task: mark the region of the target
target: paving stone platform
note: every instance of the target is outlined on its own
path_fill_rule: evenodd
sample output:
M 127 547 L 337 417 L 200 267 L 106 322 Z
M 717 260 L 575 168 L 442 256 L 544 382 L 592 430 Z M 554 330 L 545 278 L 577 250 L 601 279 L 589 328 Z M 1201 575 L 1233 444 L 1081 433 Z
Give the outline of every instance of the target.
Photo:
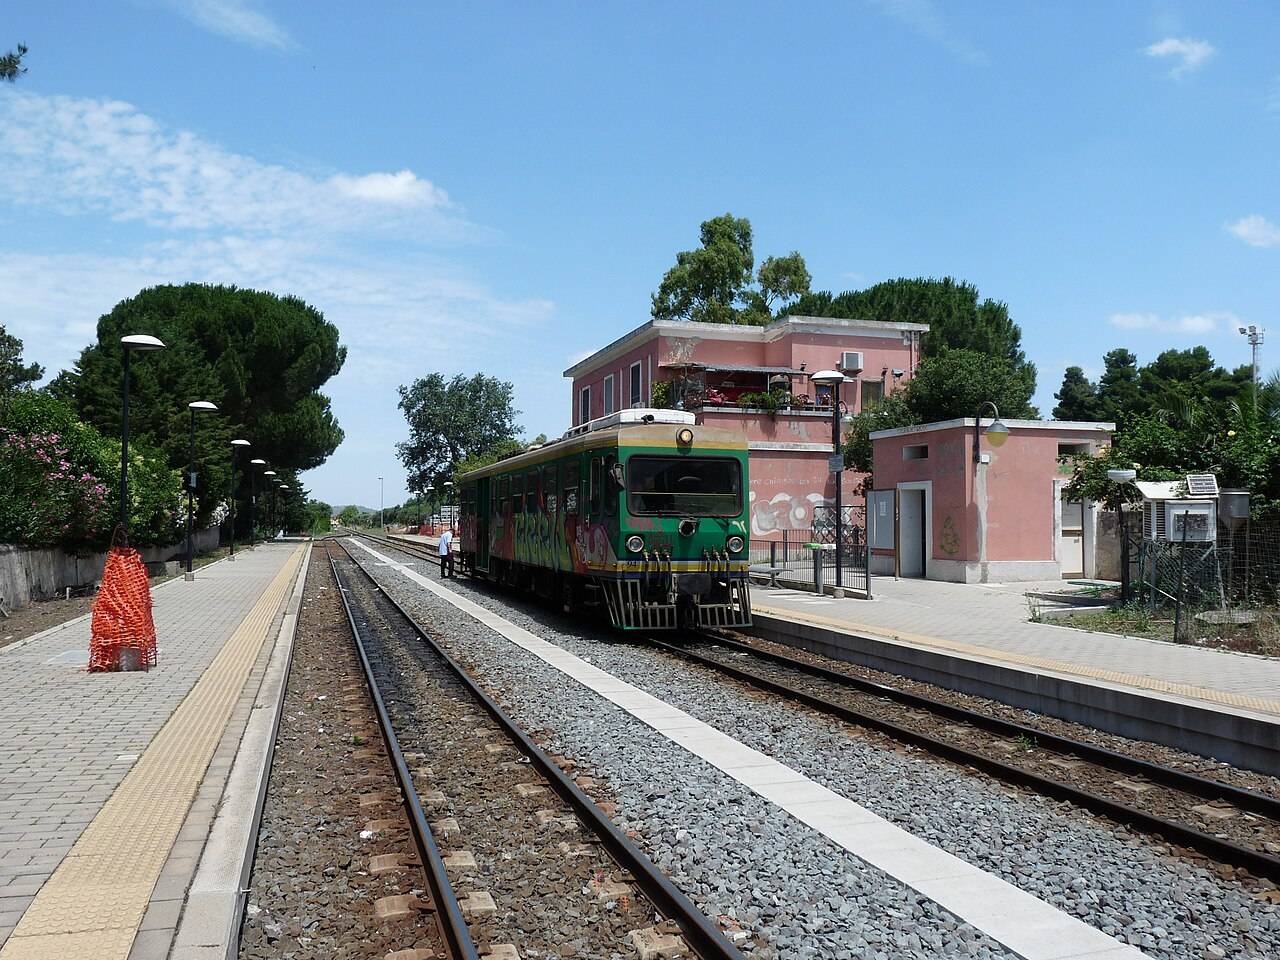
M 0 761 L 0 959 L 46 956 L 164 956 L 188 885 L 236 749 L 235 720 L 248 711 L 237 706 L 265 658 L 265 640 L 279 621 L 305 547 L 269 543 L 196 571 L 195 581 L 173 580 L 154 589 L 154 615 L 158 636 L 158 666 L 149 672 L 94 674 L 85 672 L 91 625 L 85 618 L 0 650 L 0 725 L 7 739 Z M 130 915 L 94 924 L 86 894 L 92 887 L 105 897 L 132 892 Z

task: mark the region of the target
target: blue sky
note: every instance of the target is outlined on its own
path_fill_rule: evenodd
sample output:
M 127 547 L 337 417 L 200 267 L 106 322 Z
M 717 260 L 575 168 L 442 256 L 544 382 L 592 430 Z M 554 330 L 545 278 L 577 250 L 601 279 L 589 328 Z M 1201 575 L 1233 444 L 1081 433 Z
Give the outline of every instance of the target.
M 1123 344 L 1147 359 L 1163 348 L 1204 343 L 1229 367 L 1249 359 L 1238 323 L 1269 325 L 1280 350 L 1280 185 L 1280 9 L 1271 3 L 968 3 L 892 0 L 822 4 L 322 4 L 265 0 L 62 0 L 5 4 L 0 49 L 29 44 L 29 74 L 0 92 L 0 319 L 51 372 L 70 362 L 114 303 L 153 282 L 218 281 L 302 295 L 339 326 L 350 353 L 345 371 L 327 386 L 348 439 L 328 463 L 305 477 L 315 495 L 333 502 L 376 503 L 379 473 L 390 504 L 405 495 L 393 444 L 405 434 L 394 387 L 426 372 L 487 372 L 513 381 L 528 434 L 559 434 L 569 417 L 567 364 L 648 318 L 649 295 L 678 250 L 695 245 L 699 221 L 727 210 L 753 221 L 757 257 L 800 250 L 819 288 L 846 289 L 897 276 L 954 274 L 1009 305 L 1041 374 L 1037 400 L 1046 414 L 1066 364 L 1097 373 L 1104 350 Z

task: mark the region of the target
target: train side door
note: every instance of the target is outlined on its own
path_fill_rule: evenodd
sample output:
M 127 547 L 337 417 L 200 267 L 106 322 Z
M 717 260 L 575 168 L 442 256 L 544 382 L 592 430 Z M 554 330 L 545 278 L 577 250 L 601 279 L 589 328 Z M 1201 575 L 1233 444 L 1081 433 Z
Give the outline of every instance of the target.
M 475 487 L 474 517 L 476 526 L 475 549 L 475 562 L 477 569 L 487 573 L 489 566 L 490 524 L 491 517 L 490 496 L 491 477 L 481 477 Z

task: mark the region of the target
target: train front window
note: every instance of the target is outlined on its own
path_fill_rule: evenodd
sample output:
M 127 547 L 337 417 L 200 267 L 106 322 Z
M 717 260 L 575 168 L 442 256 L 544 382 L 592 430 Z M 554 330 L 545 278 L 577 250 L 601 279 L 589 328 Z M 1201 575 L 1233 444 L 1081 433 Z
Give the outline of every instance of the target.
M 655 515 L 721 517 L 738 516 L 742 509 L 742 482 L 740 461 L 727 458 L 663 457 L 635 456 L 626 462 L 626 483 L 629 510 L 634 515 Z

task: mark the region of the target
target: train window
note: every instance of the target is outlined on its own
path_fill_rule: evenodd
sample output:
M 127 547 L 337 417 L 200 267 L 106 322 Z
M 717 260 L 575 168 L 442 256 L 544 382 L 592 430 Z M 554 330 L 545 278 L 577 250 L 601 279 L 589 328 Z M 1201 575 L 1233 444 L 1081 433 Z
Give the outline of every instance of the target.
M 559 471 L 557 465 L 549 465 L 544 470 L 543 474 L 546 511 L 548 515 L 553 515 L 557 512 L 558 500 L 558 479 Z
M 663 457 L 638 456 L 629 458 L 627 474 L 628 508 L 633 515 L 711 516 L 737 516 L 742 510 L 741 464 L 730 458 Z
M 589 514 L 593 519 L 600 517 L 602 506 L 601 461 L 600 457 L 592 457 L 590 471 L 590 481 Z
M 611 517 L 617 515 L 619 495 L 621 487 L 615 479 L 617 463 L 615 456 L 611 454 L 606 456 L 603 463 L 602 482 L 604 489 L 604 511 L 606 515 Z
M 500 513 L 505 501 L 509 494 L 509 485 L 508 478 L 504 476 L 496 479 L 496 486 L 495 507 Z
M 578 460 L 574 460 L 564 465 L 563 487 L 564 499 L 564 513 L 577 515 L 579 508 L 579 495 L 580 469 Z
M 526 481 L 525 485 L 526 493 L 526 512 L 534 513 L 541 512 L 540 481 L 539 474 L 536 470 L 526 474 Z
M 511 487 L 512 513 L 519 513 L 523 512 L 524 503 L 523 498 L 523 476 L 516 474 L 511 476 Z

